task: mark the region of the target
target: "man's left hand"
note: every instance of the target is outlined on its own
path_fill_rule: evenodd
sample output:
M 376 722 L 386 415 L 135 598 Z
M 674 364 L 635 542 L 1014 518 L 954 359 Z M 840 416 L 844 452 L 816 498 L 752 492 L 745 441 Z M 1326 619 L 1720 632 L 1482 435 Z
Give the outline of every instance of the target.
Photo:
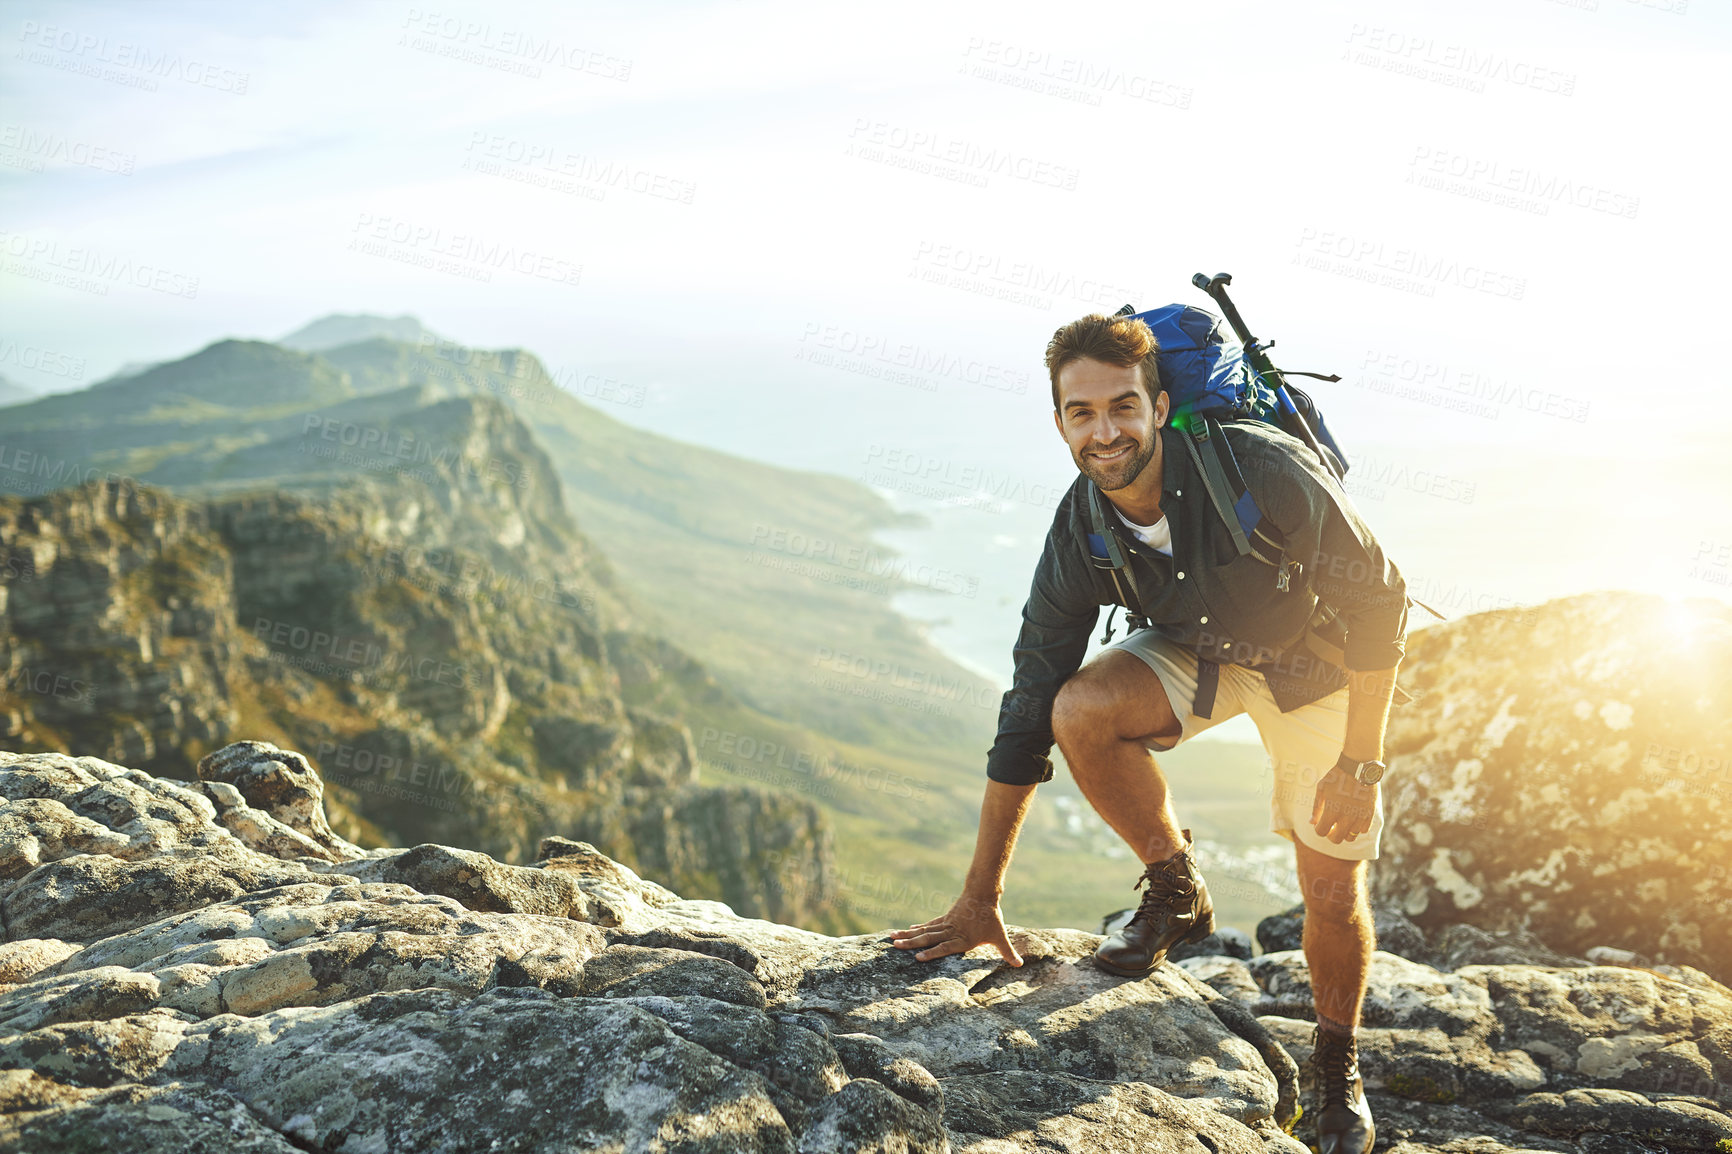
M 1319 782 L 1316 791 L 1311 820 L 1317 834 L 1337 844 L 1351 840 L 1369 830 L 1373 820 L 1380 784 L 1364 785 L 1352 775 L 1338 767 L 1330 770 Z

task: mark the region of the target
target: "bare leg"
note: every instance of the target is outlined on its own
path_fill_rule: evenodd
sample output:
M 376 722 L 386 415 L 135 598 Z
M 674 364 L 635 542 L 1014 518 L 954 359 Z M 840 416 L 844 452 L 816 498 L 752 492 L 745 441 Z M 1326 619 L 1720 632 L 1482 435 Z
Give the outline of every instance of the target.
M 1366 980 L 1376 940 L 1366 885 L 1366 864 L 1362 861 L 1343 861 L 1296 842 L 1297 867 L 1306 907 L 1302 944 L 1309 970 L 1319 1026 L 1340 1035 L 1349 1035 L 1358 1027 Z
M 1055 738 L 1079 787 L 1091 805 L 1145 863 L 1166 860 L 1182 849 L 1182 838 L 1166 781 L 1144 741 L 1153 737 L 1176 740 L 1181 729 L 1158 678 L 1143 661 L 1127 652 L 1108 650 L 1077 672 L 1061 689 L 1054 703 L 1052 721 Z

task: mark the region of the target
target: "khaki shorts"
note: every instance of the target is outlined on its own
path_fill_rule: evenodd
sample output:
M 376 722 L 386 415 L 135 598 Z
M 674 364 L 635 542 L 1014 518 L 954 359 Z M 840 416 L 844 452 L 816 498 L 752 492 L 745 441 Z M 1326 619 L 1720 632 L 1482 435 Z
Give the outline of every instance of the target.
M 1378 789 L 1369 831 L 1337 844 L 1317 834 L 1311 820 L 1317 782 L 1337 763 L 1344 745 L 1348 689 L 1342 688 L 1325 697 L 1287 713 L 1281 713 L 1262 674 L 1242 666 L 1220 665 L 1219 682 L 1211 717 L 1202 718 L 1191 712 L 1197 681 L 1197 655 L 1162 637 L 1155 629 L 1144 628 L 1104 648 L 1126 650 L 1144 661 L 1159 678 L 1182 728 L 1175 746 L 1241 713 L 1249 714 L 1259 731 L 1271 764 L 1271 831 L 1337 860 L 1375 860 L 1379 855 L 1380 837 L 1384 822 L 1383 790 Z M 1150 741 L 1150 749 L 1163 749 Z

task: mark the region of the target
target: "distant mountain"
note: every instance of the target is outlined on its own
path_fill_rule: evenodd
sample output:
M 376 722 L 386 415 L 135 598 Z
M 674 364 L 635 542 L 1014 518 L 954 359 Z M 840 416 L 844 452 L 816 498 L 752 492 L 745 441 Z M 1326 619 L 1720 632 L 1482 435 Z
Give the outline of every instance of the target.
M 276 344 L 303 352 L 318 352 L 374 338 L 382 338 L 411 345 L 442 340 L 412 315 L 389 317 L 368 314 L 333 314 L 314 321 L 279 339 Z
M 165 362 L 130 361 L 125 363 L 97 384 L 106 384 L 137 376 Z
M 537 815 L 572 812 L 559 794 L 585 774 L 631 778 L 634 764 L 682 731 L 699 782 L 762 795 L 763 816 L 784 844 L 774 860 L 705 861 L 652 832 L 693 820 L 699 794 L 614 810 L 617 823 L 589 837 L 711 896 L 752 892 L 763 908 L 819 925 L 837 895 L 816 871 L 829 830 L 774 807 L 797 800 L 850 830 L 835 852 L 847 886 L 838 915 L 880 926 L 920 914 L 955 887 L 999 694 L 936 650 L 889 602 L 912 582 L 871 534 L 900 521 L 884 499 L 843 477 L 787 470 L 661 437 L 587 406 L 524 350 L 474 350 L 369 337 L 315 354 L 258 341 L 226 340 L 138 375 L 8 409 L 0 508 L 58 540 L 88 542 L 64 554 L 110 587 L 0 667 L 77 671 L 91 685 L 100 669 L 130 696 L 101 710 L 113 722 L 99 734 L 72 720 L 85 703 L 31 698 L 9 734 L 0 708 L 0 748 L 101 750 L 173 774 L 232 737 L 279 739 L 306 749 L 329 772 L 348 747 L 496 784 L 502 803 L 434 816 L 355 780 L 345 806 L 395 841 L 438 840 L 522 853 Z M 307 643 L 432 658 L 483 676 L 463 694 L 420 683 L 385 685 L 386 701 L 359 702 L 327 653 L 312 687 L 280 676 Z M 171 489 L 180 502 L 152 506 L 152 517 L 96 515 L 91 498 L 59 503 L 57 491 L 111 477 Z M 167 545 L 218 583 L 194 611 L 176 582 L 155 585 L 151 520 L 196 526 Z M 220 655 L 164 662 L 158 630 L 205 636 L 219 618 L 249 638 Z M 573 589 L 596 602 L 602 645 L 543 604 Z M 474 615 L 470 573 L 513 590 L 521 603 Z M 622 704 L 668 718 L 672 731 L 590 722 Z M 460 602 L 437 614 L 420 603 L 428 593 Z M 2 494 L 53 495 L 25 510 Z M 318 524 L 316 548 L 288 531 Z M 81 588 L 68 570 L 43 588 Z M 104 552 L 125 539 L 143 548 Z

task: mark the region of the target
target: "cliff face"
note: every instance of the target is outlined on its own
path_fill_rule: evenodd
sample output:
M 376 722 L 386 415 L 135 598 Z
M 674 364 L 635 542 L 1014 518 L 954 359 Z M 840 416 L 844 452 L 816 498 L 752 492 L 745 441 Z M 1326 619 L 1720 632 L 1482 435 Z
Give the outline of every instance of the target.
M 0 749 L 93 751 L 176 776 L 221 741 L 253 735 L 301 747 L 330 776 L 334 820 L 358 840 L 458 842 L 521 861 L 550 829 L 588 838 L 650 874 L 742 909 L 824 929 L 859 928 L 863 913 L 838 906 L 836 877 L 860 876 L 907 833 L 908 815 L 876 783 L 917 779 L 937 799 L 920 821 L 949 839 L 947 778 L 977 764 L 978 728 L 997 692 L 938 653 L 889 603 L 910 582 L 887 570 L 869 583 L 847 566 L 763 546 L 768 537 L 830 543 L 837 557 L 877 555 L 871 534 L 896 520 L 884 499 L 844 477 L 794 472 L 669 439 L 599 411 L 643 394 L 569 365 L 552 374 L 528 351 L 465 349 L 396 319 L 346 317 L 297 335 L 317 355 L 256 341 L 220 341 L 184 359 L 5 411 L 0 492 L 36 497 L 119 476 L 180 497 L 200 527 L 156 542 L 147 526 L 118 530 L 98 513 L 64 532 L 73 554 L 28 612 L 67 602 L 46 629 L 13 618 L 1 669 L 31 676 L 0 685 Z M 851 679 L 816 676 L 823 653 L 870 654 L 875 667 L 916 671 L 924 691 L 861 694 Z M 814 766 L 866 766 L 850 780 L 775 772 L 724 753 L 736 734 Z M 30 557 L 5 538 L 0 576 L 12 596 L 48 564 L 58 531 L 28 529 Z M 719 735 L 701 772 L 750 789 L 743 792 L 664 794 L 695 760 L 685 733 Z M 811 799 L 852 823 L 851 858 L 833 870 Z M 651 822 L 649 802 L 614 803 L 635 780 L 675 813 Z M 918 889 L 951 884 L 948 868 L 929 852 Z M 76 503 L 47 503 L 33 517 L 47 525 Z M 579 793 L 598 795 L 577 815 L 569 804 Z M 750 820 L 730 834 L 721 815 Z
M 1371 881 L 1376 895 L 1397 904 L 1423 928 L 1464 922 L 1489 931 L 1527 930 L 1557 948 L 1581 955 L 1594 946 L 1624 949 L 1660 962 L 1689 964 L 1732 982 L 1732 684 L 1732 607 L 1708 600 L 1679 603 L 1634 594 L 1604 593 L 1563 599 L 1532 609 L 1486 613 L 1416 633 L 1401 678 L 1420 698 L 1391 712 L 1386 800 L 1389 823 Z
M 700 785 L 687 714 L 726 695 L 685 655 L 630 629 L 605 565 L 568 523 L 555 482 L 529 444 L 518 458 L 531 484 L 505 487 L 453 465 L 442 486 L 390 477 L 345 482 L 325 495 L 278 493 L 192 501 L 128 483 L 98 483 L 32 500 L 0 500 L 5 582 L 0 583 L 0 741 L 11 750 L 82 749 L 186 779 L 202 755 L 242 735 L 272 737 L 304 747 L 331 779 L 338 829 L 369 844 L 434 841 L 470 845 L 509 860 L 524 860 L 545 834 L 581 837 L 653 875 L 756 913 L 817 925 L 830 917 L 830 831 L 810 802 L 748 789 Z M 776 884 L 775 863 L 790 857 L 812 863 L 818 883 L 795 893 Z M 510 441 L 489 430 L 484 441 L 496 455 Z M 486 419 L 495 406 L 453 401 Z
M 720 902 L 686 900 L 579 842 L 548 838 L 527 868 L 441 845 L 366 852 L 325 824 L 320 776 L 296 753 L 244 742 L 203 760 L 197 783 L 176 783 L 89 757 L 0 755 L 0 1145 L 8 1149 L 98 1149 L 128 1152 L 533 1149 L 826 1152 L 1303 1152 L 1294 1122 L 1311 1019 L 1309 976 L 1298 952 L 1190 958 L 1132 982 L 1092 966 L 1098 934 L 1011 927 L 1026 964 L 1010 970 L 989 950 L 923 964 L 879 936 L 832 937 L 740 916 Z M 1362 1050 L 1367 1088 L 1384 1142 L 1403 1153 L 1724 1149 L 1732 1132 L 1732 992 L 1693 972 L 1680 981 L 1629 968 L 1472 965 L 1447 973 L 1381 950 L 1374 958 Z

